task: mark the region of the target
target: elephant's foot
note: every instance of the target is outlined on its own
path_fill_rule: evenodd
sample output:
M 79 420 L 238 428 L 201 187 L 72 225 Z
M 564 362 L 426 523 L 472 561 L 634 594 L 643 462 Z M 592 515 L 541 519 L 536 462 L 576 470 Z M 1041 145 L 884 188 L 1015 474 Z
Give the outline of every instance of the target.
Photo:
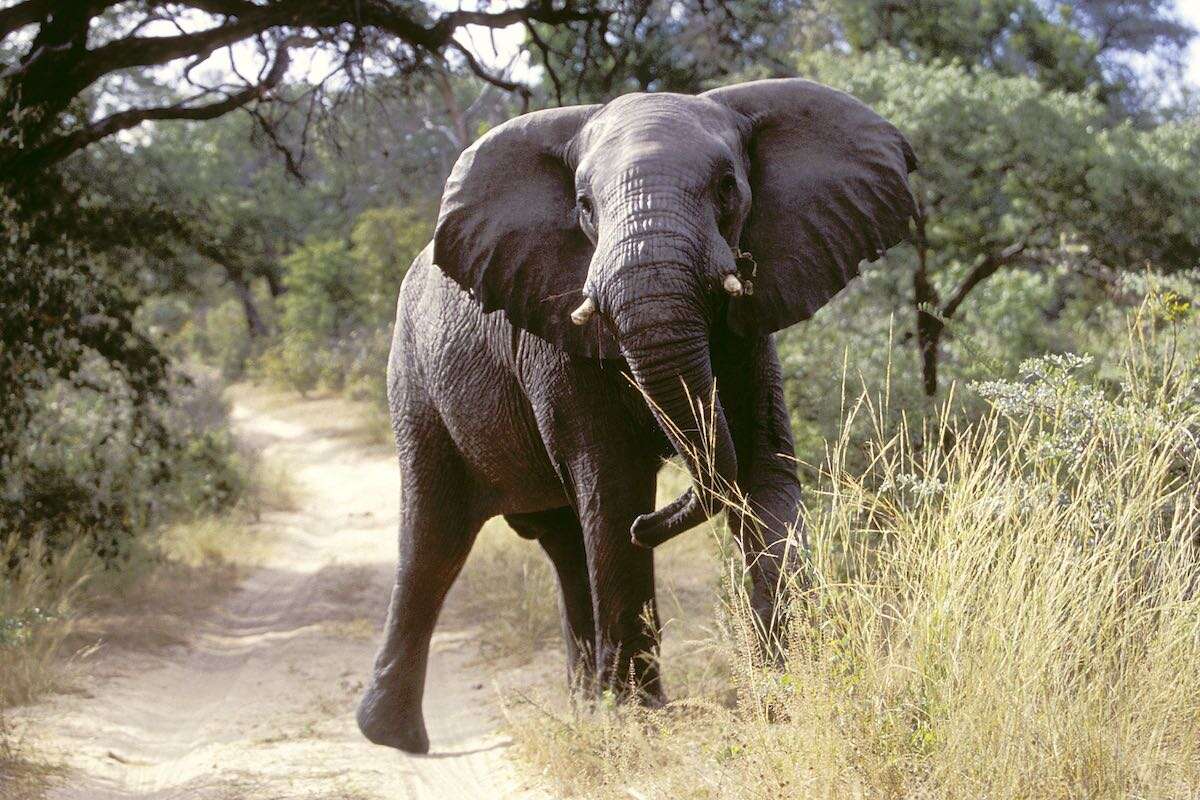
M 397 703 L 376 687 L 371 687 L 360 702 L 357 713 L 357 722 L 360 730 L 366 738 L 374 744 L 391 747 L 413 754 L 428 754 L 430 745 L 422 714 L 418 708 L 415 712 Z

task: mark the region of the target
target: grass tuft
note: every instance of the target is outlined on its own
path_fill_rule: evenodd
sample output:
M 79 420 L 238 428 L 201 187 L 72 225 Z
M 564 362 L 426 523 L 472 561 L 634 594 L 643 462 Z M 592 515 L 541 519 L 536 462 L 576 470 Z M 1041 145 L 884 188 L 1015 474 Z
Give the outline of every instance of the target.
M 499 518 L 487 523 L 480 533 L 454 589 L 464 601 L 460 605 L 466 619 L 479 623 L 479 642 L 483 655 L 493 660 L 502 659 L 514 665 L 524 664 L 544 649 L 561 645 L 557 582 L 548 559 L 536 543 L 521 538 Z

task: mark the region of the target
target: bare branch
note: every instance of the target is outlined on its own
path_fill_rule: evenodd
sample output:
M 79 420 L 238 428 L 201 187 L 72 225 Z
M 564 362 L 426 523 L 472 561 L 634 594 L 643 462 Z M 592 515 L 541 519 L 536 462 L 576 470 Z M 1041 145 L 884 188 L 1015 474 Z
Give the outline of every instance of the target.
M 1013 243 L 997 253 L 990 254 L 971 270 L 960 286 L 942 308 L 940 314 L 943 319 L 951 318 L 968 295 L 977 285 L 1020 256 L 1028 248 L 1025 241 Z
M 216 102 L 194 106 L 195 97 L 172 105 L 147 108 L 135 108 L 117 112 L 50 141 L 24 156 L 24 167 L 37 169 L 56 163 L 76 151 L 121 131 L 129 129 L 148 121 L 181 120 L 207 120 L 216 118 L 261 98 L 277 85 L 286 72 L 290 63 L 290 47 L 306 45 L 310 40 L 294 37 L 278 44 L 274 62 L 262 80 Z
M 51 0 L 26 0 L 26 1 L 0 11 L 0 40 L 26 26 L 43 20 L 51 8 Z
M 451 40 L 449 46 L 460 54 L 473 74 L 492 85 L 510 92 L 518 94 L 523 98 L 523 104 L 527 108 L 531 93 L 528 87 L 524 85 L 493 74 L 481 65 L 464 45 L 456 40 Z
M 472 74 L 494 87 L 519 95 L 527 109 L 532 90 L 481 63 L 455 34 L 466 26 L 477 25 L 493 30 L 531 21 L 549 25 L 568 25 L 582 20 L 603 30 L 611 12 L 596 9 L 597 0 L 528 0 L 522 5 L 502 10 L 451 10 L 429 21 L 420 2 L 409 7 L 387 0 L 149 0 L 140 6 L 145 19 L 160 18 L 176 24 L 177 34 L 147 37 L 139 24 L 119 38 L 89 48 L 87 32 L 96 18 L 118 0 L 78 0 L 70 4 L 53 0 L 25 0 L 0 12 L 0 31 L 41 21 L 26 55 L 4 75 L 9 81 L 0 99 L 0 117 L 28 109 L 11 141 L 21 141 L 22 147 L 0 147 L 0 172 L 10 181 L 58 162 L 75 150 L 150 119 L 209 119 L 258 100 L 278 79 L 246 80 L 246 88 L 213 103 L 200 104 L 215 91 L 195 93 L 185 102 L 168 106 L 130 109 L 91 123 L 64 118 L 65 111 L 87 88 L 110 74 L 182 61 L 184 81 L 191 85 L 194 68 L 220 49 L 257 39 L 265 53 L 267 40 L 303 30 L 308 38 L 296 46 L 313 46 L 323 42 L 339 45 L 347 75 L 353 73 L 355 61 L 365 58 L 365 48 L 394 39 L 399 45 L 395 58 L 401 69 L 411 69 L 427 58 L 442 59 L 454 51 Z M 195 32 L 179 25 L 181 13 L 188 10 L 207 12 L 214 25 Z M 280 50 L 270 73 L 287 60 L 287 46 Z M 550 53 L 545 41 L 534 31 L 534 38 Z M 64 134 L 58 126 L 70 126 Z
M 542 55 L 543 65 L 551 81 L 554 88 L 556 101 L 559 106 L 563 105 L 562 85 L 552 62 L 550 48 L 537 32 L 536 28 L 529 20 L 525 20 L 524 25 L 531 39 Z

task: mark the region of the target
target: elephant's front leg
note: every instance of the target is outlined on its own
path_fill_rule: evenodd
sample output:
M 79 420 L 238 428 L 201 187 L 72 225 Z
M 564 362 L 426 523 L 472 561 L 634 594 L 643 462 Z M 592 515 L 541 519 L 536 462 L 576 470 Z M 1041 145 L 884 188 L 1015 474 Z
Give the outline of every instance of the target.
M 782 638 L 793 591 L 802 577 L 801 568 L 807 545 L 802 516 L 802 492 L 797 473 L 790 419 L 783 392 L 782 371 L 774 344 L 768 336 L 753 341 L 730 336 L 714 345 L 714 366 L 738 456 L 738 487 L 741 503 L 728 510 L 728 521 L 743 553 L 751 579 L 751 605 L 761 633 L 774 657 L 781 655 Z
M 604 474 L 593 473 L 576 482 L 588 564 L 595 625 L 595 668 L 601 690 L 611 689 L 620 697 L 626 697 L 632 691 L 639 702 L 655 706 L 661 705 L 665 699 L 658 664 L 659 626 L 655 594 L 653 552 L 632 543 L 628 534 L 633 520 L 653 507 L 655 488 L 655 473 L 652 466 L 638 469 L 627 463 Z

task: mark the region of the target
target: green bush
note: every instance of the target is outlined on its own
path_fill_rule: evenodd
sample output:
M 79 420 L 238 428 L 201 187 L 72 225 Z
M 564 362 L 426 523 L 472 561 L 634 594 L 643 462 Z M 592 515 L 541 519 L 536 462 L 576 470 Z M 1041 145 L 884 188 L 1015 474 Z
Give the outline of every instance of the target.
M 432 235 L 429 215 L 415 208 L 386 208 L 366 211 L 358 217 L 350 235 L 350 245 L 338 240 L 310 240 L 283 260 L 286 293 L 279 299 L 279 334 L 258 359 L 258 372 L 268 379 L 304 394 L 321 387 L 384 405 L 384 383 L 391 328 L 399 287 L 407 268 Z
M 432 213 L 418 208 L 399 208 L 370 209 L 358 217 L 352 232 L 353 255 L 359 266 L 355 295 L 362 308 L 362 316 L 366 324 L 373 328 L 383 328 L 391 323 L 394 315 L 399 286 L 409 266 L 432 237 Z
M 205 317 L 206 336 L 212 360 L 227 380 L 237 380 L 243 375 L 247 361 L 252 352 L 248 328 L 243 310 L 239 302 L 231 298 L 209 310 Z
M 136 407 L 116 376 L 98 360 L 87 364 L 87 381 L 96 388 L 77 389 L 60 382 L 43 391 L 28 424 L 3 462 L 3 475 L 0 479 L 0 542 L 44 543 L 48 555 L 65 552 L 81 541 L 92 552 L 112 563 L 126 554 L 131 538 L 170 518 L 223 509 L 237 502 L 244 488 L 244 465 L 227 427 L 228 410 L 214 381 L 201 378 L 176 380 L 166 400 L 148 409 Z M 26 552 L 10 552 L 9 567 L 22 559 Z M 140 414 L 154 416 L 150 423 L 138 418 Z
M 277 341 L 268 347 L 258 361 L 258 372 L 270 381 L 286 386 L 304 395 L 318 386 L 323 368 L 328 360 L 320 343 L 308 336 L 283 332 Z
M 286 293 L 280 299 L 282 332 L 285 337 L 303 336 L 319 343 L 328 343 L 349 332 L 362 323 L 362 308 L 357 296 L 358 265 L 349 248 L 342 242 L 334 240 L 311 240 L 283 260 Z

